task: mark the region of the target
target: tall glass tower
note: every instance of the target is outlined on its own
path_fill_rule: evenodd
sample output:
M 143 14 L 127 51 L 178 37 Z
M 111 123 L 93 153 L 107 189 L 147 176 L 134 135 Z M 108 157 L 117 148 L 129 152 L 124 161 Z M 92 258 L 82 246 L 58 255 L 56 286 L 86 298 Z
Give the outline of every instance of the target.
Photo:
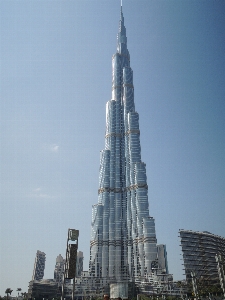
M 119 32 L 117 36 L 117 50 L 112 59 L 112 99 L 106 103 L 106 118 L 105 149 L 100 152 L 100 164 L 98 198 L 98 203 L 92 207 L 92 215 L 89 272 L 91 276 L 103 278 L 111 278 L 115 280 L 132 280 L 136 277 L 143 276 L 150 274 L 156 262 L 157 254 L 155 227 L 155 223 L 153 218 L 149 216 L 148 192 L 148 188 L 146 176 L 146 165 L 141 159 L 141 155 L 139 121 L 139 114 L 135 111 L 133 77 L 133 72 L 130 66 L 130 57 L 127 45 L 126 29 L 124 25 L 124 19 L 121 5 L 121 14 L 119 24 Z

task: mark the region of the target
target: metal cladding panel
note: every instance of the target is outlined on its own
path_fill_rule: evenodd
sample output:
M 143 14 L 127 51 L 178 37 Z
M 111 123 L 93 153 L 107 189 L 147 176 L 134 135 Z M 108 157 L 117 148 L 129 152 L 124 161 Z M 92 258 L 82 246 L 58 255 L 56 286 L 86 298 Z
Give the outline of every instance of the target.
M 102 150 L 100 153 L 100 162 L 99 179 L 99 189 L 105 189 L 110 187 L 110 170 L 109 166 L 110 162 L 110 150 Z
M 77 244 L 70 244 L 69 247 L 68 251 L 67 264 L 67 272 L 66 277 L 67 279 L 71 279 L 75 278 L 76 271 L 76 267 L 77 251 Z

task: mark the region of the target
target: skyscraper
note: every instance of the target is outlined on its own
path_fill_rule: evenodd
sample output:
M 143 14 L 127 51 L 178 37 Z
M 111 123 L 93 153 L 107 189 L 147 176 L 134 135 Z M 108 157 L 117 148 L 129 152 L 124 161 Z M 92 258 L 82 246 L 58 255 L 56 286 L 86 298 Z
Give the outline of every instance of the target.
M 80 277 L 82 272 L 83 272 L 83 259 L 84 261 L 83 253 L 82 251 L 78 251 L 77 253 L 76 268 L 76 277 Z
M 63 282 L 63 278 L 64 270 L 65 258 L 64 260 L 61 254 L 59 254 L 56 259 L 56 263 L 54 273 L 54 279 L 56 283 L 57 281 L 58 286 L 62 286 Z
M 158 262 L 158 267 L 161 271 L 163 273 L 169 274 L 167 273 L 169 273 L 168 268 L 167 256 L 166 245 L 160 244 L 161 245 L 157 245 Z
M 46 254 L 45 253 L 38 250 L 37 251 L 35 260 L 33 273 L 32 280 L 39 280 L 43 279 L 44 275 L 45 263 L 46 258 Z
M 130 57 L 127 45 L 126 29 L 124 25 L 124 19 L 121 5 L 121 14 L 119 24 L 119 32 L 117 36 L 117 50 L 112 59 L 112 98 L 106 104 L 106 118 L 105 149 L 100 152 L 100 164 L 98 198 L 98 203 L 92 207 L 92 215 L 89 272 L 93 277 L 111 278 L 115 280 L 132 279 L 141 276 L 146 276 L 152 272 L 152 267 L 157 265 L 157 252 L 155 228 L 155 220 L 149 215 L 148 192 L 148 188 L 146 174 L 146 165 L 141 159 L 141 155 L 139 121 L 139 114 L 135 111 L 133 77 L 133 72 L 130 66 Z

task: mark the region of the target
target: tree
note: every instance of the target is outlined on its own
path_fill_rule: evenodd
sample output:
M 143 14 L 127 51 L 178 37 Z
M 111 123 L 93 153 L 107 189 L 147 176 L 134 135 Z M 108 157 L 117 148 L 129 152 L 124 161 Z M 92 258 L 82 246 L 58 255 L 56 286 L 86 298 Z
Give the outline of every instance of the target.
M 26 299 L 27 297 L 27 293 L 25 292 L 20 294 L 24 297 L 22 298 Z
M 12 288 L 7 288 L 5 292 L 7 295 L 7 300 L 8 300 L 8 294 L 10 294 L 10 296 L 13 290 L 10 289 Z
M 17 288 L 18 293 L 18 297 L 19 297 L 19 293 L 22 289 L 21 288 Z

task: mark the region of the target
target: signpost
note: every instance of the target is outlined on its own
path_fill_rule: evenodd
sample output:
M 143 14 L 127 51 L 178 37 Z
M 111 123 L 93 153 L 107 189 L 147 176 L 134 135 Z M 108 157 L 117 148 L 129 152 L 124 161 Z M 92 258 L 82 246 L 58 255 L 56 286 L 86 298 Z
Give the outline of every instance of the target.
M 72 229 L 68 229 L 67 245 L 66 252 L 66 260 L 64 268 L 63 280 L 62 289 L 62 293 L 61 300 L 65 300 L 64 299 L 65 279 L 72 279 L 73 281 L 72 300 L 74 300 L 75 286 L 76 266 L 77 252 L 78 246 L 78 242 L 79 230 Z M 73 242 L 75 243 L 70 243 Z

